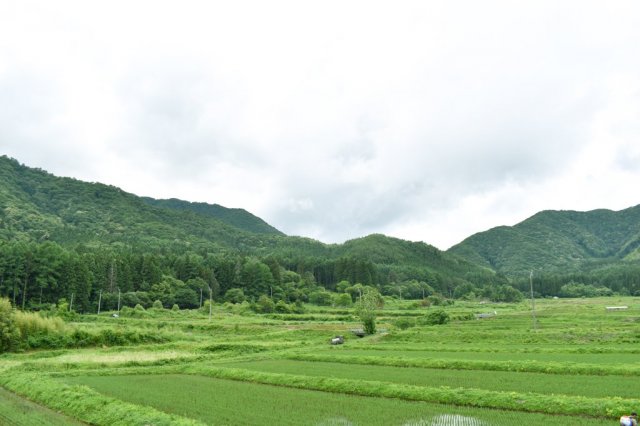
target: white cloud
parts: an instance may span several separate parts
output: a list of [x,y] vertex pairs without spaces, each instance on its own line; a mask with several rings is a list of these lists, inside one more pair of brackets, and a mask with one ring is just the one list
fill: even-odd
[[640,176],[638,143],[640,13],[635,2],[473,2],[325,2],[311,5],[303,2],[118,2],[101,3],[63,1],[2,4],[0,13],[0,150],[28,164],[60,174],[117,185],[136,194],[211,202],[248,209],[286,232],[337,241],[379,231],[413,240],[424,240],[445,249],[472,233],[500,224],[513,224],[544,208],[621,208],[638,203],[633,188]]

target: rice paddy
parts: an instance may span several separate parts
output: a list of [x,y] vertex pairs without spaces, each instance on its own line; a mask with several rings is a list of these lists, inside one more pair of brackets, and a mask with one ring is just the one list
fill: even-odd
[[[156,343],[152,342],[0,355],[0,384],[6,389],[0,396],[0,416],[11,398],[26,399],[64,414],[60,423],[77,421],[94,424],[357,425],[532,425],[609,425],[623,414],[640,408],[633,380],[640,368],[640,307],[636,298],[621,299],[538,300],[538,322],[534,329],[527,305],[457,303],[446,308],[454,320],[448,324],[435,326],[417,325],[403,330],[393,326],[396,317],[422,317],[428,308],[404,308],[401,300],[379,315],[379,334],[358,339],[351,331],[360,325],[341,309],[322,308],[310,314],[288,314],[281,318],[250,313],[231,314],[217,306],[212,321],[201,311],[160,312],[146,318],[111,318],[108,313],[83,317],[69,326],[100,331],[111,327],[152,336],[155,330],[164,337]],[[610,304],[630,305],[629,311],[609,313],[603,308]],[[490,319],[474,320],[473,314],[490,310],[498,313]],[[334,335],[343,335],[346,343],[335,347],[328,343]],[[13,420],[11,424],[40,424],[32,420]]]

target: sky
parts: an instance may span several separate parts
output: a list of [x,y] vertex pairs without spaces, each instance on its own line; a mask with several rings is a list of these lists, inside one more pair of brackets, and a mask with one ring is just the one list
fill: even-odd
[[473,234],[500,225],[513,225],[542,210],[623,209],[640,203],[640,7],[638,1],[400,1],[188,1],[0,1],[0,153],[57,175],[113,185],[138,195],[213,203],[246,209],[289,235],[301,235],[333,244],[377,232],[446,249]]

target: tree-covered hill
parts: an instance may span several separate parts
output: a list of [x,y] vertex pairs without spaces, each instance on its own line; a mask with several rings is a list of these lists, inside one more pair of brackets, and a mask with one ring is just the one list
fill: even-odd
[[[181,299],[175,294],[193,294],[207,285],[220,297],[231,289],[241,289],[254,299],[268,291],[287,301],[303,299],[318,289],[337,289],[339,283],[371,285],[388,294],[397,292],[405,297],[419,297],[432,291],[451,297],[459,287],[488,289],[484,293],[491,293],[493,286],[504,286],[507,280],[493,271],[423,243],[405,241],[381,235],[372,235],[339,244],[327,244],[308,238],[285,235],[245,210],[176,200],[156,200],[137,196],[107,185],[54,176],[42,170],[27,167],[10,158],[0,156],[0,293],[26,305],[36,300],[49,303],[75,294],[84,310],[97,301],[98,291],[112,293],[118,289],[131,293],[142,292],[167,302]],[[189,281],[192,288],[184,289]]]
[[226,220],[197,212],[152,206],[145,199],[125,192],[118,188],[98,183],[87,183],[75,179],[56,177],[42,170],[30,168],[6,157],[0,158],[0,237],[7,240],[38,241],[50,240],[64,245],[83,244],[94,245],[118,243],[159,248],[168,246],[225,248],[240,249],[246,246],[260,247],[262,235],[237,227],[236,223],[245,221],[248,212],[239,213],[236,221],[231,213],[227,215],[232,218]]
[[243,209],[235,208],[227,208],[217,204],[210,204],[199,202],[189,202],[173,198],[164,200],[159,200],[148,197],[142,197],[142,200],[153,206],[182,211],[191,211],[205,216],[209,216],[239,229],[254,233],[276,235],[284,235],[283,233],[270,225],[260,218]]
[[614,211],[601,209],[587,212],[567,211],[543,211],[512,227],[501,226],[472,236],[449,249],[449,253],[457,254],[471,261],[488,267],[511,276],[523,276],[533,270],[542,273],[571,273],[588,269],[593,270],[592,264],[614,264],[638,258],[638,247],[640,247],[640,205],[620,211]]

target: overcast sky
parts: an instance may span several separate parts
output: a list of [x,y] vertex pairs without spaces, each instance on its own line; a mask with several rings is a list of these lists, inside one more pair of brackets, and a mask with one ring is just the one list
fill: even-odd
[[286,233],[337,243],[375,232],[447,248],[470,235],[498,225],[512,225],[543,209],[623,209],[640,203],[640,2],[630,1],[300,1],[18,1],[0,0],[0,153],[59,175],[111,184],[138,195],[214,203],[247,209]]

